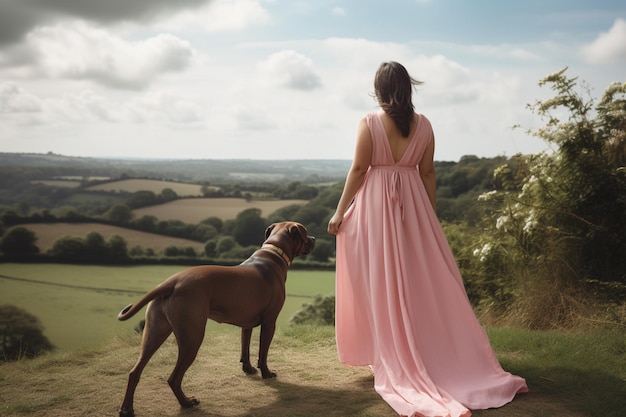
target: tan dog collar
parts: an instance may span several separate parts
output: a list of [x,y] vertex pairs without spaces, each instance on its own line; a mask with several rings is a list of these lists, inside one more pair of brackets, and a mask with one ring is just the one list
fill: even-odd
[[266,243],[264,243],[261,249],[264,249],[269,250],[275,253],[281,257],[286,263],[289,268],[291,264],[291,262],[290,258],[286,255],[286,254],[283,249],[272,244]]

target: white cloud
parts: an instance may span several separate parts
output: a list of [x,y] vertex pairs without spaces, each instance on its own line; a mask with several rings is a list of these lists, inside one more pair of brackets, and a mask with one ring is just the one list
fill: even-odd
[[271,119],[267,111],[267,108],[256,104],[235,104],[230,110],[235,121],[237,127],[247,131],[271,130],[276,128],[277,126]]
[[586,61],[591,64],[605,64],[626,63],[626,21],[623,19],[617,19],[609,31],[601,33],[592,43],[583,46],[582,53]]
[[13,83],[0,85],[0,117],[6,121],[15,124],[32,123],[36,125],[105,123],[118,124],[141,124],[146,123],[186,125],[192,125],[204,121],[204,112],[201,106],[192,99],[173,93],[165,91],[153,91],[122,102],[112,100],[91,89],[86,89],[49,98],[36,96]]
[[292,50],[284,50],[273,54],[263,61],[258,64],[258,70],[274,83],[286,88],[298,90],[313,90],[321,86],[321,81],[313,66],[312,60],[305,56]]
[[39,99],[35,96],[23,90],[13,83],[0,84],[0,113],[32,113],[41,111],[41,104]]
[[195,52],[189,43],[170,34],[161,34],[142,41],[128,41],[115,36],[110,32],[79,21],[61,25],[49,26],[36,29],[28,35],[23,45],[14,48],[4,57],[4,69],[13,68],[12,75],[26,77],[39,77],[77,79],[88,79],[110,87],[125,89],[143,89],[164,73],[180,71],[191,65]]
[[346,14],[346,9],[342,7],[334,7],[333,9],[332,7],[331,13],[335,16],[345,16]]
[[200,8],[193,10],[183,10],[169,17],[159,20],[154,23],[155,27],[171,30],[190,31],[188,30],[199,31],[216,32],[241,30],[255,24],[266,24],[270,19],[269,13],[263,7],[259,0],[215,0]]

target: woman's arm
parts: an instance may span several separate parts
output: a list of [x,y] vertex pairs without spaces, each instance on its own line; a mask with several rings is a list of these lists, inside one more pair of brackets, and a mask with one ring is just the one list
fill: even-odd
[[434,134],[430,143],[426,149],[422,158],[418,165],[421,178],[426,190],[429,199],[434,211],[436,212],[436,177],[434,165]]
[[355,154],[351,167],[348,173],[342,194],[335,213],[329,222],[328,227],[328,233],[332,235],[336,235],[343,220],[344,215],[353,200],[356,193],[362,184],[366,173],[371,163],[372,145],[371,134],[365,117],[360,122],[358,127]]

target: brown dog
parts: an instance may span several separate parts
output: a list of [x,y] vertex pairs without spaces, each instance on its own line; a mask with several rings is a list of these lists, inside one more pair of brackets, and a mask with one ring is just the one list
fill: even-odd
[[194,360],[204,337],[206,322],[209,318],[220,323],[229,323],[242,328],[241,345],[241,359],[243,371],[247,373],[256,373],[256,369],[250,365],[249,351],[252,328],[261,325],[258,365],[264,379],[277,376],[267,367],[267,355],[275,330],[275,323],[286,297],[285,288],[286,275],[291,262],[297,256],[310,253],[315,247],[315,238],[308,235],[305,227],[295,222],[275,223],[266,229],[266,242],[251,257],[238,266],[199,266],[190,268],[174,275],[149,292],[133,305],[128,305],[118,316],[118,320],[127,320],[148,303],[140,357],[129,375],[126,393],[120,411],[120,417],[134,416],[133,405],[134,393],[142,372],[150,358],[173,331],[178,345],[178,360],[168,382],[171,388],[182,407],[191,407],[200,403],[195,398],[185,396],[181,387],[183,376]]

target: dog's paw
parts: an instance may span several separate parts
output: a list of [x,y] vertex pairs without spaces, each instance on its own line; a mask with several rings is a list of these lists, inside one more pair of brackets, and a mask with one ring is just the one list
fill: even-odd
[[266,371],[262,371],[262,377],[263,379],[267,379],[276,378],[277,374],[274,372],[268,370]]
[[244,364],[242,367],[242,369],[246,374],[251,375],[255,374],[258,372],[256,368],[255,368],[249,364]]
[[193,397],[189,397],[183,402],[181,402],[181,406],[184,408],[190,408],[196,406],[200,404],[200,401]]
[[119,412],[119,417],[135,417],[134,410],[132,409],[121,408]]

